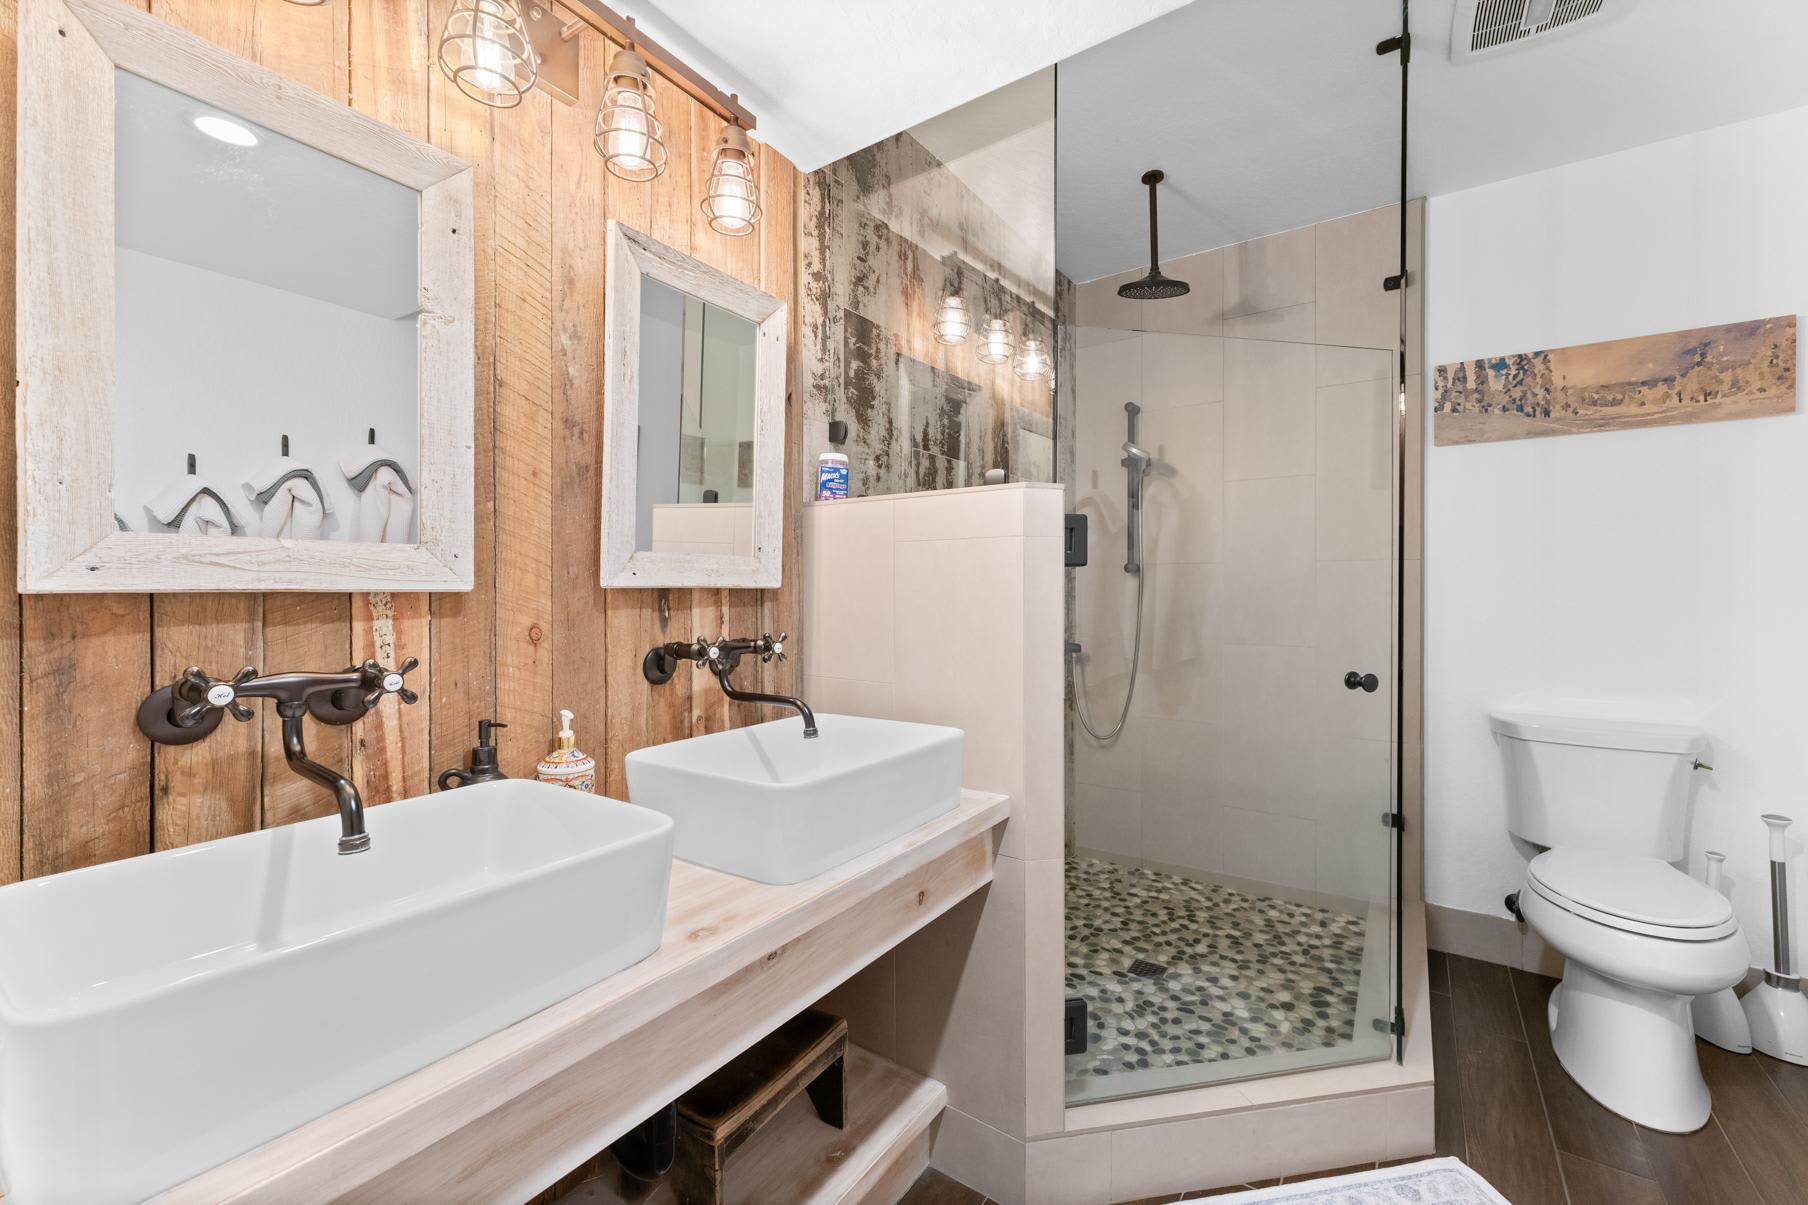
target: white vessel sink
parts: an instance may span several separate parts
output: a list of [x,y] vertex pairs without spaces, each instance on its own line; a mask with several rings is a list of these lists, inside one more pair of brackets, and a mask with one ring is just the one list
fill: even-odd
[[626,755],[630,800],[676,820],[676,855],[684,860],[765,883],[786,884],[802,881],[874,848],[955,807],[960,796],[964,736],[960,729],[850,716],[819,715],[820,737],[805,739],[801,722],[794,717],[646,748]]
[[225,1161],[642,960],[660,945],[672,857],[673,821],[645,809],[537,782],[505,781],[401,801],[369,810],[370,851],[341,857],[335,816],[0,887],[0,1174],[7,1204],[137,1201]]

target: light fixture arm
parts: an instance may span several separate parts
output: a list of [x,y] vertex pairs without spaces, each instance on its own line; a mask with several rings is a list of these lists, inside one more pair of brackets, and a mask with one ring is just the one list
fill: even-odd
[[589,25],[613,37],[638,53],[653,67],[718,115],[746,130],[756,128],[756,118],[740,101],[737,93],[725,93],[697,71],[638,28],[634,19],[618,12],[597,0],[567,0],[567,6]]

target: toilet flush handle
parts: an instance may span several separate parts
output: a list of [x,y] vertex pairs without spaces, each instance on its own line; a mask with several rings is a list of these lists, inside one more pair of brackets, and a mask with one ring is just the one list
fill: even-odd
[[1699,758],[1693,759],[1692,768],[1696,770],[1709,771],[1713,771],[1714,767]]

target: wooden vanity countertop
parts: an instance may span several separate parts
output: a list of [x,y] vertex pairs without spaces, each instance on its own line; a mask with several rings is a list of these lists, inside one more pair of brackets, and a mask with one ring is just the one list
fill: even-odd
[[860,857],[797,885],[767,885],[679,861],[673,863],[663,945],[646,959],[550,1007],[165,1192],[155,1200],[170,1203],[415,1199],[497,1200],[539,1191],[875,957],[990,881],[997,834],[1010,809],[1002,795],[965,790],[955,809]]

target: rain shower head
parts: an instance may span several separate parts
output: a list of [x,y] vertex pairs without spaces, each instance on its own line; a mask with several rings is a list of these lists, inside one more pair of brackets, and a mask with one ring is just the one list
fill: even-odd
[[1121,285],[1118,290],[1119,297],[1135,300],[1164,300],[1183,296],[1190,292],[1190,287],[1186,282],[1166,277],[1158,270],[1152,270],[1149,274],[1139,280]]
[[1186,282],[1163,276],[1159,267],[1156,187],[1165,177],[1165,173],[1157,168],[1144,173],[1141,179],[1149,191],[1150,270],[1144,278],[1119,286],[1118,296],[1132,300],[1162,300],[1180,297],[1190,293],[1190,287]]

